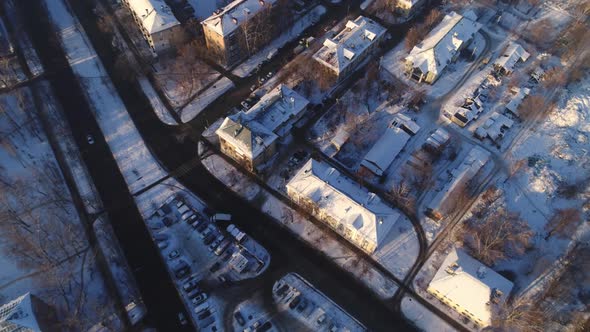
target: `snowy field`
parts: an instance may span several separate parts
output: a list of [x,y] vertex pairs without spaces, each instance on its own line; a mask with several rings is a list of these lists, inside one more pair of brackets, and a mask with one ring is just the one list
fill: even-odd
[[[9,94],[0,95],[0,107],[3,111],[0,120],[0,131],[2,135],[2,145],[0,149],[0,176],[2,191],[1,213],[16,222],[2,224],[2,249],[0,278],[1,302],[6,302],[27,292],[31,292],[55,307],[60,319],[69,323],[71,329],[84,330],[114,313],[114,306],[97,266],[95,254],[90,249],[84,232],[82,223],[46,135],[37,116],[38,112],[33,102],[29,88],[21,88]],[[115,330],[120,329],[117,322],[113,322]],[[29,236],[35,231],[40,236]]]

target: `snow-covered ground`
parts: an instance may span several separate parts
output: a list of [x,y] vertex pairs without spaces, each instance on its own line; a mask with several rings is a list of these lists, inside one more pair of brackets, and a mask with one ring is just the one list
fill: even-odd
[[406,318],[414,322],[415,326],[424,331],[452,332],[457,331],[446,322],[426,308],[412,297],[407,296],[402,299],[401,306],[402,312]]
[[[33,293],[55,308],[60,320],[69,320],[72,329],[85,330],[96,323],[112,315],[115,311],[113,303],[98,267],[95,256],[90,249],[83,228],[82,220],[79,216],[61,170],[38,117],[39,111],[35,106],[29,88],[21,88],[0,96],[0,107],[3,111],[0,120],[0,131],[2,135],[2,145],[0,149],[0,176],[2,191],[1,210],[15,223],[2,223],[0,286],[3,303],[27,292]],[[121,327],[115,319],[113,328],[118,331]],[[46,105],[51,103],[51,99],[45,99]],[[39,236],[30,236],[33,231]]]
[[189,122],[202,112],[205,108],[222,95],[234,87],[236,86],[231,80],[226,77],[222,77],[212,84],[209,88],[202,92],[195,98],[184,107],[180,112],[181,121],[185,123]]
[[331,231],[326,228],[321,228],[310,222],[305,217],[259,186],[218,155],[213,154],[202,161],[210,172],[224,183],[231,189],[244,198],[259,205],[262,211],[273,218],[277,222],[288,229],[295,235],[314,247],[362,282],[380,298],[385,299],[393,296],[398,288],[393,281],[374,268],[351,250],[341,244],[339,238]]
[[176,125],[178,124],[162,101],[157,93],[154,89],[150,81],[145,77],[139,77],[138,80],[142,89],[142,90],[148,99],[154,111],[160,120],[164,123],[170,125]]
[[312,9],[302,17],[295,22],[290,28],[275,39],[266,47],[256,54],[251,56],[244,62],[235,68],[232,73],[240,77],[248,77],[257,66],[266,60],[271,51],[279,49],[289,42],[300,36],[302,32],[311,26],[321,18],[326,12],[326,7],[319,5]]

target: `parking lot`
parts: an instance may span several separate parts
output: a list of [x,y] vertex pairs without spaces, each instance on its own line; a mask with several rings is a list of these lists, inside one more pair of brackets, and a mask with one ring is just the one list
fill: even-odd
[[[223,330],[221,321],[222,317],[223,299],[212,295],[218,290],[226,288],[236,282],[258,276],[268,267],[270,256],[263,247],[233,224],[225,225],[231,222],[231,215],[221,213],[213,214],[209,211],[198,211],[183,197],[174,195],[168,198],[146,222],[154,240],[157,244],[162,258],[167,264],[170,273],[182,297],[195,325],[202,331],[218,331]],[[180,312],[178,319],[188,325],[188,319]]]

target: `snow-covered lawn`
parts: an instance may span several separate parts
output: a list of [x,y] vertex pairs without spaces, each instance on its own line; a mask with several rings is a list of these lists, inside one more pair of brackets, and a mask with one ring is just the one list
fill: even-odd
[[[27,292],[33,293],[55,308],[60,320],[70,319],[71,328],[78,330],[84,330],[115,313],[114,306],[84,232],[81,220],[47,137],[37,115],[38,111],[33,103],[31,92],[28,88],[21,88],[0,96],[0,107],[3,111],[0,117],[0,129],[3,144],[0,148],[0,185],[2,193],[0,210],[13,223],[2,223],[2,230],[0,282],[3,303]],[[114,323],[113,329],[119,329],[118,323]],[[47,106],[52,100],[46,99]]]
[[406,318],[414,322],[415,326],[424,331],[452,332],[456,330],[438,316],[426,308],[412,297],[407,296],[402,299],[401,306],[402,312]]
[[226,77],[222,77],[216,81],[207,89],[203,91],[183,108],[180,111],[180,115],[182,123],[186,123],[192,120],[214,101],[222,95],[234,87],[236,86],[231,80]]

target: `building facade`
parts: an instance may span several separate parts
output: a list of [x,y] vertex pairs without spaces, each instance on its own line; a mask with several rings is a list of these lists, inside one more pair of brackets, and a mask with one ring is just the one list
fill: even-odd
[[170,49],[173,45],[174,40],[180,38],[182,31],[182,27],[164,0],[121,0],[130,11],[135,22],[141,31],[144,38],[150,47],[156,54],[164,52]]
[[14,331],[23,332],[56,332],[60,331],[54,309],[37,297],[29,293],[27,293],[1,306],[0,307],[0,331],[5,331],[10,332]]
[[232,66],[258,51],[272,40],[280,32],[276,23],[279,7],[284,6],[280,0],[235,0],[206,19],[202,23],[204,35],[207,47],[216,60],[226,66]]

